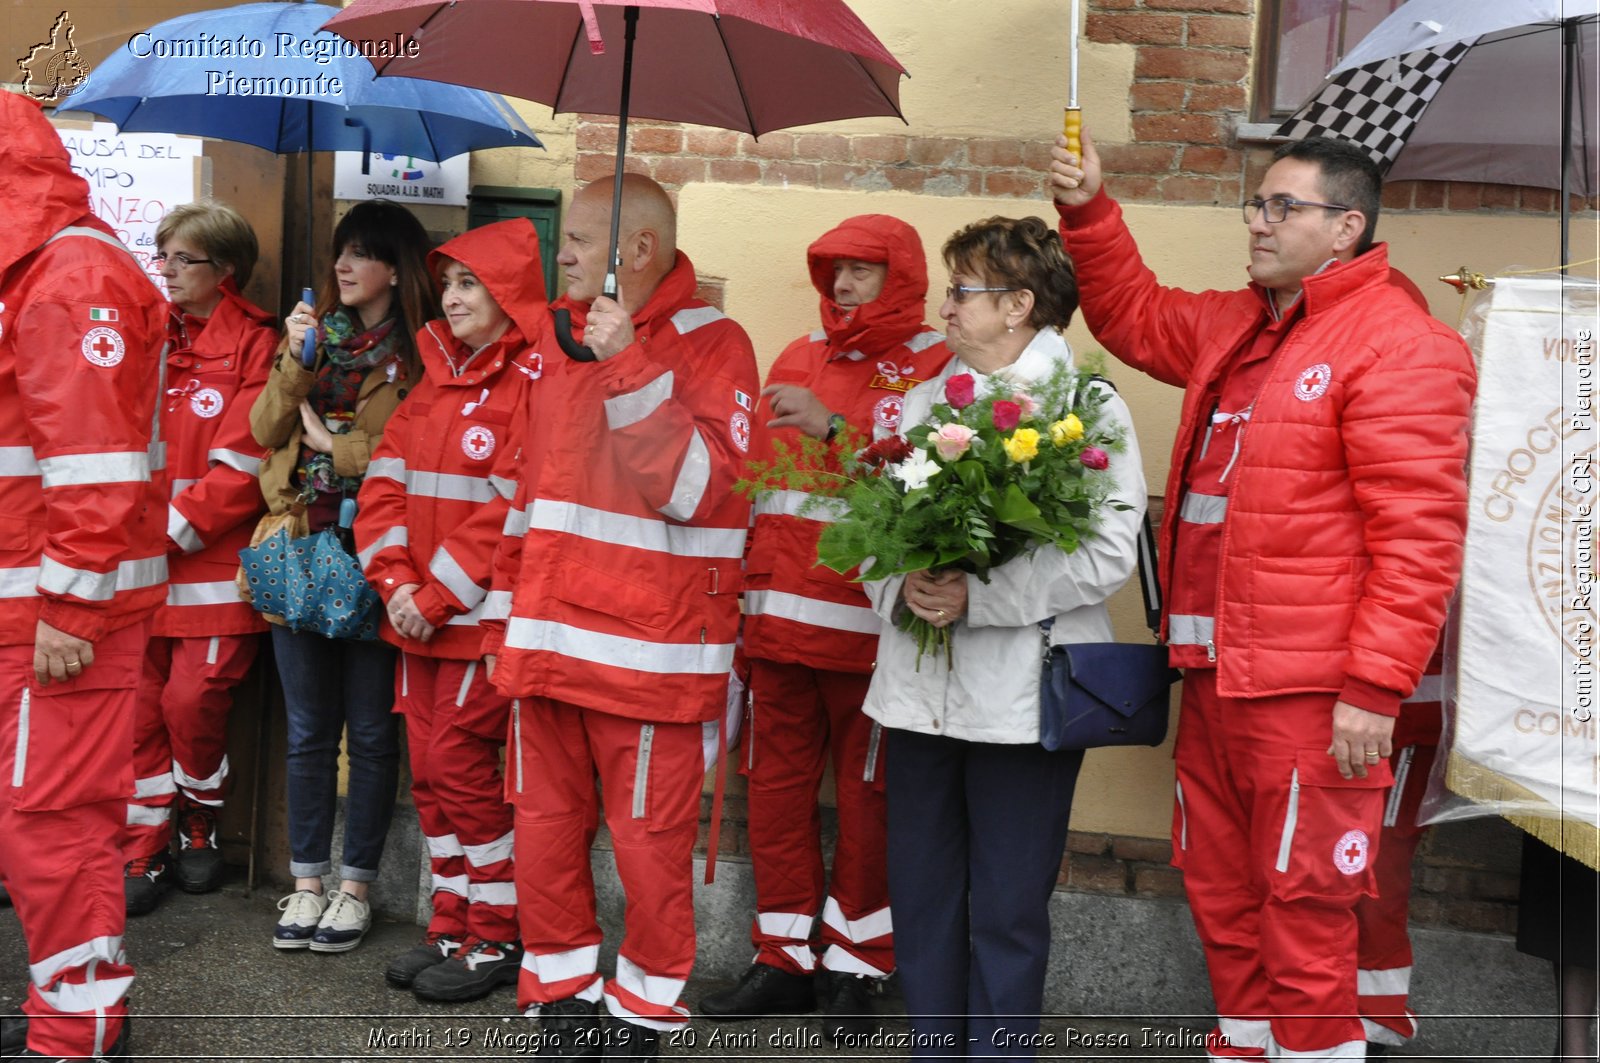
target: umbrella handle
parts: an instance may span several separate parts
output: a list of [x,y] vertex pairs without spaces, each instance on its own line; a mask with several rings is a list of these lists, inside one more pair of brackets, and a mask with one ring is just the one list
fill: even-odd
[[1069,107],[1064,110],[1063,132],[1067,142],[1067,149],[1081,160],[1082,156],[1081,141],[1081,108],[1075,107]]
[[572,334],[571,312],[566,309],[557,309],[552,312],[558,346],[571,359],[582,362],[592,362],[596,360],[596,355],[592,349],[577,342]]

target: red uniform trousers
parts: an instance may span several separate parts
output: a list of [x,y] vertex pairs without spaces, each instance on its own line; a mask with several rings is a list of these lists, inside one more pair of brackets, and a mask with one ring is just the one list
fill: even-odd
[[1355,903],[1364,895],[1375,895],[1374,860],[1390,772],[1386,762],[1369,769],[1367,778],[1342,779],[1327,750],[1331,740],[1331,710],[1337,695],[1326,693],[1243,699],[1217,695],[1214,670],[1192,669],[1186,674],[1176,749],[1177,793],[1173,830],[1174,865],[1183,871],[1190,908],[1204,949],[1220,1022],[1209,1048],[1211,1058],[1363,1059],[1366,1045],[1357,1006]]
[[181,637],[152,636],[146,650],[134,724],[134,791],[127,807],[124,857],[128,861],[165,851],[171,842],[173,805],[180,789],[187,801],[219,808],[223,803],[230,770],[225,753],[227,722],[233,690],[248,672],[259,651],[260,635],[241,635]]
[[[541,698],[522,698],[512,720],[517,753],[507,772],[515,806],[517,849],[538,856],[518,863],[517,900],[525,953],[518,986],[518,1005],[531,1015],[539,1005],[571,997],[594,1001],[604,997],[608,1012],[627,1021],[659,1030],[675,1030],[688,1021],[688,1010],[677,1003],[694,961],[693,859],[705,766],[701,723],[650,723]],[[597,972],[602,931],[598,923],[590,851],[600,818],[596,775],[605,798],[606,821],[627,903],[615,978],[603,981]]]
[[1358,980],[1359,1008],[1368,1042],[1395,1046],[1403,1045],[1417,1033],[1416,1015],[1407,1005],[1414,956],[1407,930],[1413,858],[1426,828],[1417,824],[1418,811],[1437,752],[1436,744],[1418,744],[1397,748],[1390,759],[1395,781],[1387,801],[1376,862],[1377,898],[1361,897],[1355,910],[1358,924]]
[[469,937],[497,943],[518,940],[513,851],[513,821],[500,764],[500,750],[506,738],[512,700],[494,689],[483,674],[482,662],[431,658],[402,652],[397,665],[395,712],[405,715],[414,800],[431,859],[433,913],[427,931],[461,943]]
[[107,634],[94,644],[94,662],[76,679],[38,687],[34,676],[32,644],[0,646],[0,757],[11,785],[0,787],[0,874],[16,909],[29,950],[30,986],[22,1009],[29,1018],[28,1046],[48,1057],[100,1055],[117,1037],[126,1013],[125,996],[135,973],[125,960],[122,835],[127,796],[132,790],[133,719],[149,624],[145,620]]
[[[748,778],[748,833],[759,907],[751,936],[758,950],[757,961],[795,973],[810,973],[817,963],[811,938],[815,917],[821,911],[821,965],[830,970],[883,978],[893,971],[893,942],[886,869],[886,814],[881,727],[860,711],[872,676],[806,667],[752,658],[750,681],[753,703],[743,772]],[[832,751],[838,820],[838,838],[826,899],[818,795],[828,752]]]

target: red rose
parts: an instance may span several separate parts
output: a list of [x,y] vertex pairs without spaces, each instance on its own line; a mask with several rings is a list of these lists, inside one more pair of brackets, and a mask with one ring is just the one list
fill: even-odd
[[963,373],[948,378],[945,385],[945,395],[946,401],[954,410],[960,410],[972,404],[975,399],[975,379],[971,374]]
[[1094,447],[1087,447],[1081,452],[1080,461],[1085,467],[1095,470],[1103,470],[1109,467],[1109,456],[1104,450]]
[[995,401],[993,408],[993,423],[996,430],[1002,432],[1008,432],[1017,426],[1021,418],[1021,408],[1019,404],[1005,400]]
[[859,460],[864,464],[876,467],[899,463],[912,455],[914,449],[905,438],[895,435],[877,440],[861,452]]

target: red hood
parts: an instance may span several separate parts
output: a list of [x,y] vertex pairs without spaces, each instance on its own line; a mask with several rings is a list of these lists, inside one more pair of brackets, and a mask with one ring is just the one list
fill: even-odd
[[0,90],[0,201],[8,204],[6,223],[0,226],[0,274],[45,242],[52,235],[74,222],[110,231],[98,223],[82,220],[90,213],[88,184],[71,171],[69,156],[61,140],[37,103],[15,93]]
[[[544,333],[548,307],[544,286],[544,275],[537,231],[529,219],[515,218],[474,229],[448,241],[429,254],[429,267],[437,274],[446,258],[462,262],[480,279],[498,304],[512,320],[526,340],[534,342]],[[448,324],[444,324],[443,335],[450,336]]]
[[[807,254],[812,281],[821,296],[820,317],[831,346],[840,351],[858,350],[871,357],[897,346],[923,330],[928,281],[924,248],[915,229],[893,216],[873,214],[851,217],[810,244]],[[845,308],[833,301],[833,262],[840,257],[887,264],[889,269],[879,298],[862,306]]]

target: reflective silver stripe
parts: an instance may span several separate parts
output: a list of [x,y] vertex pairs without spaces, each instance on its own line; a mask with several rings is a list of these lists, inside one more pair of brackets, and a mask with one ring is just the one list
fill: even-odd
[[477,669],[478,661],[475,659],[468,664],[459,687],[455,703],[458,708],[465,705]]
[[209,462],[224,465],[246,474],[253,476],[259,475],[262,462],[261,458],[226,449],[219,448],[209,450],[207,456]]
[[1366,997],[1379,996],[1403,996],[1408,994],[1412,968],[1408,966],[1381,970],[1369,969],[1358,969],[1358,996]]
[[904,345],[913,353],[918,353],[929,348],[945,339],[944,333],[932,329],[919,334]]
[[893,972],[877,968],[860,959],[857,955],[835,943],[829,945],[820,960],[824,969],[844,975],[857,975],[878,979],[885,978]]
[[1365,1038],[1340,1043],[1331,1047],[1305,1051],[1292,1050],[1279,1045],[1275,1058],[1281,1061],[1304,1060],[1308,1063],[1323,1063],[1340,1060],[1362,1061],[1369,1058]]
[[31,715],[31,689],[26,687],[22,691],[19,709],[18,726],[13,769],[12,784],[13,788],[21,787],[24,781],[29,744]]
[[644,819],[647,813],[648,775],[650,758],[653,747],[654,724],[641,724],[639,741],[636,759],[636,771],[633,792],[632,819]]
[[1215,621],[1214,617],[1177,614],[1168,617],[1168,642],[1172,645],[1203,645],[1213,640]]
[[633,392],[612,397],[604,402],[609,427],[614,430],[622,429],[644,420],[672,395],[675,374],[668,370]]
[[809,342],[821,342],[827,338],[826,331],[820,328],[811,332],[808,336]]
[[1187,815],[1182,782],[1178,781],[1175,788],[1176,800],[1178,807],[1180,823],[1179,850],[1187,851]]
[[807,913],[769,912],[758,912],[757,917],[758,928],[763,936],[781,938],[799,941],[809,940],[814,918]]
[[[39,996],[57,1012],[66,1013],[79,1013],[103,1011],[116,1005],[128,991],[134,976],[130,975],[107,979],[91,978],[81,983],[58,981],[53,989],[38,989]],[[91,971],[98,961],[91,961],[88,966]],[[99,1057],[102,1050],[97,1048],[95,1055]]]
[[185,554],[192,554],[204,549],[205,544],[184,514],[175,506],[169,504],[169,511],[166,534],[181,547]]
[[1397,825],[1407,779],[1415,752],[1415,745],[1408,745],[1401,750],[1393,769],[1393,782],[1388,794],[1382,823],[1383,827],[1392,827]]
[[73,568],[45,555],[40,563],[38,590],[54,594],[69,595],[88,601],[109,601],[116,593],[160,585],[166,580],[166,558],[162,556],[124,561],[112,572],[103,573]]
[[596,944],[560,952],[540,954],[530,949],[524,952],[521,968],[530,972],[543,984],[552,984],[596,972],[600,946]]
[[447,859],[458,856],[463,856],[465,851],[455,833],[437,836],[424,836],[430,857],[434,859]]
[[220,636],[212,636],[208,644],[206,659],[206,663],[213,665],[217,663],[219,655],[220,643]]
[[467,626],[476,625],[484,616],[484,608],[481,604],[463,613],[455,614],[445,621],[447,626]]
[[467,608],[473,608],[484,600],[488,591],[475,582],[444,547],[440,545],[429,562],[428,570],[430,575],[438,581]]
[[[166,467],[167,447],[165,442],[157,442],[151,444],[147,451],[149,468],[152,473],[164,471]],[[159,410],[159,403],[157,409]]]
[[874,720],[871,730],[863,773],[863,782],[875,782],[877,761],[882,737],[882,724]]
[[179,766],[175,764],[173,774],[177,784],[189,790],[210,791],[219,789],[230,775],[230,764],[225,754],[217,771],[207,778],[197,778],[188,774]]
[[172,771],[168,771],[159,775],[135,779],[134,798],[140,799],[175,793],[177,788]]
[[707,557],[737,560],[742,558],[747,530],[742,528],[689,527],[647,517],[638,517],[561,501],[537,499],[523,511],[527,529],[565,533],[591,540],[680,556]]
[[688,521],[700,506],[710,479],[711,465],[709,450],[698,429],[694,429],[677,478],[673,488],[671,501],[658,509],[666,516],[681,521]]
[[28,446],[0,446],[0,477],[39,476],[40,468],[35,459],[33,449]]
[[137,805],[129,805],[126,811],[125,824],[131,826],[147,826],[158,827],[168,823],[172,815],[170,806],[152,807]]
[[1180,519],[1185,522],[1195,524],[1219,524],[1223,522],[1227,511],[1228,497],[1224,495],[1214,495],[1191,492],[1186,494],[1180,508]]
[[242,603],[236,581],[225,581],[186,583],[172,583],[168,585],[167,605],[176,607],[195,606],[230,605]]
[[683,335],[724,318],[724,314],[712,305],[685,309],[674,314],[671,320],[679,334]]
[[46,489],[61,487],[108,483],[145,482],[150,481],[150,455],[147,450],[134,452],[113,452],[60,455],[38,459],[37,463]]
[[524,780],[523,773],[523,760],[521,740],[520,699],[513,698],[511,709],[515,762],[515,785],[517,793],[522,793]]
[[0,569],[0,599],[30,597],[36,596],[38,592],[39,567],[33,566],[7,569]]
[[824,601],[780,591],[763,590],[745,592],[745,610],[747,615],[767,615],[831,630],[848,631],[866,634],[878,634],[882,625],[877,614],[870,608]]
[[469,904],[481,904],[495,906],[509,907],[516,905],[516,888],[513,882],[472,883],[468,882],[467,899]]
[[801,517],[825,523],[838,521],[848,510],[843,499],[819,497],[807,492],[792,490],[778,490],[761,495],[753,504],[753,516],[775,515]]
[[400,681],[400,697],[405,697],[409,696],[409,678],[408,665],[409,655],[402,651],[400,655],[401,674]]
[[528,529],[528,513],[526,509],[508,509],[502,528],[502,535],[506,537],[521,537],[525,535]]
[[1413,693],[1403,700],[1408,703],[1415,702],[1438,702],[1443,700],[1444,687],[1442,675],[1437,674],[1430,674],[1421,676]]
[[197,479],[174,479],[169,481],[170,487],[170,497],[175,498],[200,481]]
[[495,497],[494,489],[485,478],[464,475],[408,470],[405,474],[405,486],[408,494],[417,496],[478,503],[488,502]]
[[393,547],[407,547],[409,542],[407,525],[399,525],[390,528],[385,531],[374,541],[365,548],[358,552],[358,561],[364,569],[369,565],[378,552]]
[[512,601],[512,592],[503,591],[491,591],[486,595],[482,608],[482,615],[483,619],[502,620],[509,618]]
[[847,919],[835,897],[829,896],[825,903],[823,914],[823,924],[832,928],[853,943],[860,944],[880,938],[892,933],[891,909],[887,906],[865,914],[856,920]]
[[734,644],[670,643],[648,642],[639,639],[596,632],[552,621],[512,617],[508,623],[504,645],[508,648],[550,653],[612,667],[656,674],[683,674],[724,675],[732,665]]
[[1292,773],[1288,804],[1275,868],[1279,873],[1287,871],[1290,857],[1294,832],[1297,824],[1299,791],[1298,772],[1297,767]]
[[469,886],[468,877],[464,874],[451,876],[432,875],[432,885],[435,892],[443,891],[455,893],[460,896],[465,897]]
[[488,479],[490,484],[500,496],[508,502],[512,500],[515,494],[517,485],[515,480],[491,474]]
[[403,459],[389,457],[373,459],[369,462],[366,474],[366,478],[388,478],[404,484],[406,479],[406,468]]
[[122,251],[132,258],[132,254],[127,247],[114,237],[98,230],[89,227],[77,226],[67,226],[60,230],[44,242],[48,244],[67,237],[86,237],[98,240]]
[[513,859],[514,855],[514,832],[509,831],[498,838],[486,843],[476,845],[468,844],[463,845],[466,858],[471,865],[481,868],[503,861]]

